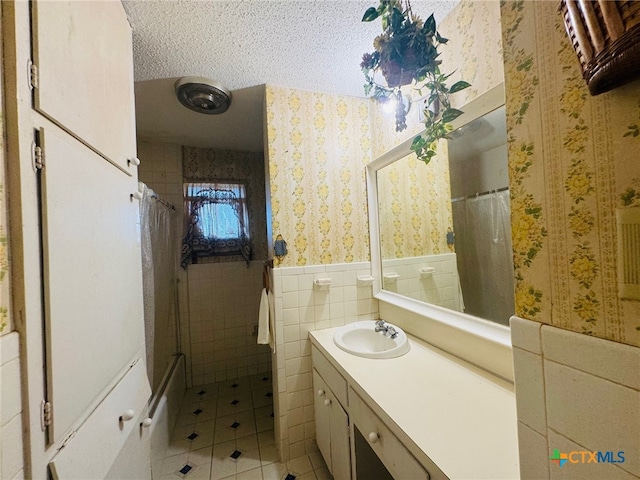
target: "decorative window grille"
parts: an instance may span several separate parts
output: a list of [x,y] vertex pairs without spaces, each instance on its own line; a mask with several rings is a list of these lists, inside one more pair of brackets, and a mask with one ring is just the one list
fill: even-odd
[[186,216],[186,234],[183,240],[181,265],[185,269],[189,263],[197,263],[199,257],[239,255],[248,263],[251,258],[251,249],[249,229],[249,218],[247,205],[246,186],[242,183],[220,182],[210,183],[184,183],[185,212]]

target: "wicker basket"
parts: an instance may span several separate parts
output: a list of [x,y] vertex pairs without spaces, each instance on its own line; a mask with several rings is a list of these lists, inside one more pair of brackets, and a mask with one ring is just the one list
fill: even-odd
[[627,83],[640,77],[640,1],[580,0],[561,0],[560,9],[563,16],[567,33],[572,43],[582,67],[584,77],[592,95],[597,95]]

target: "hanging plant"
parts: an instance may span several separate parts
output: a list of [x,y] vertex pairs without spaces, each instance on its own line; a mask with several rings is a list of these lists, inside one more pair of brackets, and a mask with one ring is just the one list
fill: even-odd
[[[414,138],[411,147],[419,159],[427,164],[436,153],[437,141],[445,137],[452,129],[450,123],[464,112],[451,107],[449,96],[470,86],[466,81],[458,81],[448,88],[446,82],[450,75],[441,74],[438,47],[447,43],[448,39],[444,38],[437,32],[435,19],[432,14],[425,22],[412,13],[409,0],[380,0],[378,7],[369,7],[361,20],[366,23],[381,18],[383,32],[373,40],[374,52],[364,54],[360,65],[366,78],[365,93],[383,103],[392,101],[396,103],[396,131],[406,130],[406,114],[401,87],[413,84],[419,95],[425,97],[424,117],[425,133]],[[384,78],[384,84],[378,82],[379,74]]]

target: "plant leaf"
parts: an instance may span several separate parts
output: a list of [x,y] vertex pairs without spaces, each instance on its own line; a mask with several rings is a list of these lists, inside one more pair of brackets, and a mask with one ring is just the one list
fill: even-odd
[[423,137],[419,135],[413,139],[411,146],[412,149],[422,147],[423,144],[424,146],[425,141]]
[[452,85],[449,91],[449,93],[454,93],[462,90],[467,88],[471,86],[472,85],[465,81],[460,80],[453,85]]
[[394,32],[398,32],[400,30],[404,17],[401,10],[400,10],[396,7],[394,7],[391,13],[391,27]]
[[452,121],[457,118],[465,112],[452,108],[449,108],[444,111],[442,117],[443,122],[447,123]]
[[435,19],[433,14],[431,14],[425,22],[424,25],[423,30],[425,31],[425,35],[429,36],[433,36],[435,34],[436,30],[436,24]]
[[362,22],[369,22],[374,20],[379,17],[379,13],[375,7],[371,7],[366,10],[366,11],[362,19]]
[[436,34],[436,39],[439,43],[444,44],[445,44],[448,42],[448,38],[442,37],[437,31]]

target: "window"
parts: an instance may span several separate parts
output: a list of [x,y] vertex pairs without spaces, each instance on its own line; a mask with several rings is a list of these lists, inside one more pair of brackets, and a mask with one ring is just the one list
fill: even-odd
[[217,182],[215,183],[184,183],[184,190],[186,225],[186,234],[183,241],[182,262],[183,269],[190,263],[197,263],[199,257],[239,255],[248,263],[251,258],[251,253],[246,188],[244,183]]

